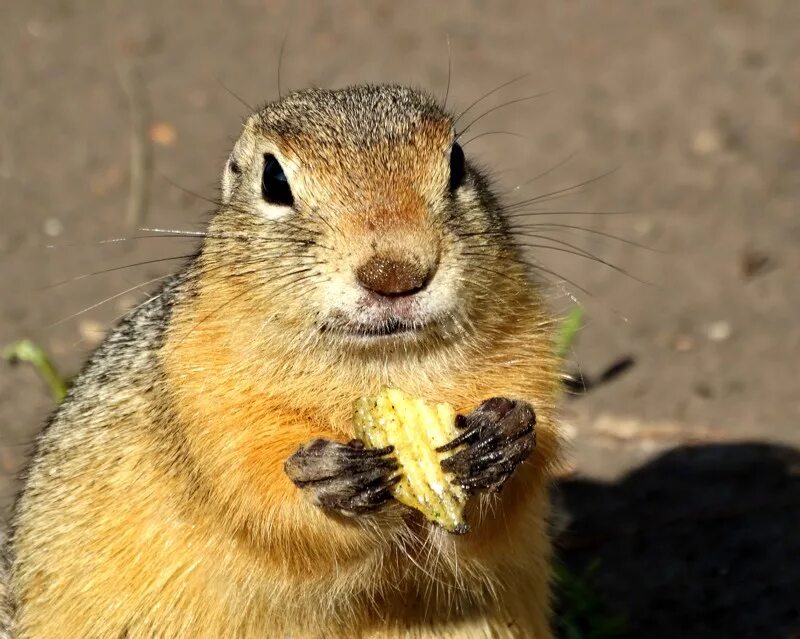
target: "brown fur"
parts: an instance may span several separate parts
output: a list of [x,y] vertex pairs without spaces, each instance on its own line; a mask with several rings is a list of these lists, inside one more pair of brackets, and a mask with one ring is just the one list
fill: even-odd
[[[14,521],[12,587],[17,637],[28,639],[91,637],[331,637],[396,638],[549,637],[548,478],[559,453],[553,408],[558,386],[548,316],[520,263],[496,201],[479,173],[469,168],[465,185],[452,197],[447,190],[452,121],[433,101],[418,92],[396,87],[357,87],[341,91],[301,91],[266,107],[249,119],[223,176],[222,200],[198,256],[154,298],[129,316],[96,352],[41,438]],[[491,396],[529,400],[537,412],[537,448],[501,493],[474,500],[468,515],[473,531],[464,537],[449,536],[396,505],[355,520],[329,514],[311,503],[287,478],[282,464],[302,444],[315,437],[349,440],[352,400],[386,384],[468,411]],[[438,262],[439,296],[454,295],[458,304],[417,334],[363,344],[341,334],[343,318],[331,310],[355,268],[378,250]],[[298,205],[295,212],[275,220],[257,212],[262,154],[280,154]]]

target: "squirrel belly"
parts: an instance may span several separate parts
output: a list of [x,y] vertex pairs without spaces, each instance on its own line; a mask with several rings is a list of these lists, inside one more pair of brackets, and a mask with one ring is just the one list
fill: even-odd
[[[40,438],[13,521],[9,586],[14,638],[288,637],[439,638],[502,636],[549,639],[548,481],[560,455],[555,406],[559,384],[549,316],[522,266],[482,177],[467,165],[465,182],[452,187],[452,120],[421,94],[397,87],[358,87],[346,90],[292,94],[249,120],[223,176],[223,201],[198,253],[158,294],[125,318],[93,355]],[[524,462],[463,479],[479,487],[467,506],[470,534],[449,535],[391,500],[350,511],[333,507],[354,484],[349,476],[334,484],[289,478],[286,461],[310,442],[325,441],[345,456],[357,454],[343,446],[353,438],[352,401],[389,385],[451,405],[467,416],[492,396],[527,403],[535,409],[535,447]],[[470,228],[490,239],[481,257],[470,257],[464,236]],[[311,131],[296,130],[305,113],[324,114]],[[326,481],[332,465],[305,469]],[[351,138],[330,142],[330,135],[344,129]],[[405,175],[405,166],[417,166],[422,176]],[[486,476],[500,492],[482,490]],[[501,263],[504,277],[492,275]]]

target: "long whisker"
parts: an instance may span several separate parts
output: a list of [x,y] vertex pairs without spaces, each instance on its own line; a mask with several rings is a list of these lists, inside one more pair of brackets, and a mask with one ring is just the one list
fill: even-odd
[[239,95],[230,88],[217,76],[216,80],[219,85],[232,97],[248,109],[249,112],[254,112],[255,108],[252,106]]
[[167,279],[173,276],[173,274],[169,274],[154,278],[127,289],[121,292],[106,298],[90,306],[85,308],[80,311],[49,325],[48,328],[54,328],[109,302],[126,294],[144,287],[156,282]]
[[524,135],[509,131],[498,130],[496,131],[489,131],[477,134],[468,140],[462,143],[462,147],[466,148],[467,145],[476,140],[489,135],[499,135],[501,134],[523,139],[528,139],[528,137]]
[[[248,293],[252,293],[252,289],[246,288],[245,289],[206,315],[202,318],[191,328],[187,334],[183,336],[176,346],[181,344],[184,341],[200,326],[224,308],[229,306],[235,301],[236,301]],[[284,274],[273,279],[273,282],[290,276],[307,272],[313,269],[309,266],[308,268],[300,269]]]
[[451,84],[452,62],[452,57],[451,42],[449,34],[447,36],[448,58],[448,64],[447,79],[446,90],[443,102],[443,110],[446,110],[450,89]]
[[505,108],[514,104],[539,98],[550,94],[550,91],[540,93],[511,100],[508,101],[499,105],[494,106],[475,118],[456,135],[456,139],[460,139],[462,135],[468,131],[475,124],[490,114],[500,109]]
[[[565,283],[570,285],[589,296],[594,298],[594,294],[581,285],[554,271],[545,267],[537,260],[525,260],[522,256],[510,255],[504,255],[502,259],[511,261],[525,268],[530,268],[550,275]],[[491,256],[491,254],[485,253],[480,253],[484,256]],[[476,245],[470,244],[475,249]],[[491,245],[482,245],[486,247]],[[479,244],[476,248],[480,248]]]
[[[174,275],[172,273],[151,279],[106,298],[54,323],[50,324],[47,328],[54,328],[90,311],[127,294],[156,282],[170,278]],[[252,264],[260,264],[260,269],[253,269],[252,272],[261,271],[265,272],[273,269],[285,268],[285,264],[263,264],[265,257],[292,257],[293,259],[308,258],[309,256],[303,253],[290,253],[283,252],[270,255],[261,254],[243,262],[238,263],[239,266],[246,266]],[[203,271],[208,275],[225,268],[231,268],[230,262],[223,262]],[[234,271],[229,275],[233,277],[244,275],[246,272],[238,271]],[[277,279],[282,279],[280,275]]]
[[493,298],[497,300],[502,303],[506,301],[500,294],[499,291],[495,290],[480,282],[474,279],[466,278],[462,276],[457,276],[457,280],[462,282],[471,286],[475,286],[479,287],[487,293],[488,293],[490,298]]
[[[56,244],[48,244],[41,247],[48,250],[54,250],[66,248],[85,247],[89,247],[107,245],[143,239],[191,239],[195,240],[199,237],[195,235],[181,235],[177,234],[163,235],[144,235],[123,237],[109,238],[101,240],[85,242],[68,242]],[[225,236],[213,235],[207,235],[205,237],[218,238],[222,238]]]
[[[518,285],[520,282],[508,274],[494,269],[491,269],[480,264],[473,263],[468,266],[469,269],[476,268],[481,270],[503,278]],[[468,252],[461,253],[466,256],[477,257],[486,257],[485,253],[467,251]]]
[[160,177],[169,183],[173,187],[188,195],[212,205],[216,208],[225,207],[233,211],[243,214],[249,214],[251,211],[244,210],[231,203],[225,203],[219,200],[208,197],[193,191],[177,183],[164,173],[159,172]]
[[[583,293],[593,298],[594,294],[574,281],[550,269],[543,266],[538,262],[536,263],[526,263],[530,268],[550,275],[563,282],[572,286]],[[573,300],[577,302],[579,300]]]
[[[92,277],[139,266],[145,266],[151,264],[158,264],[162,262],[169,262],[174,260],[189,259],[196,256],[197,252],[181,255],[177,255],[138,262],[123,265],[83,274],[60,281],[45,287],[45,290],[49,290]],[[282,250],[277,250],[277,246],[272,248],[276,249],[268,252],[259,251],[258,260],[260,261],[267,257],[302,257],[305,253],[288,253]],[[301,244],[307,246],[307,242],[294,242],[292,238],[287,238],[286,241],[291,244]],[[207,247],[203,253],[209,254],[209,250]]]
[[320,213],[318,209],[312,208],[312,213],[316,215],[332,232],[336,236],[340,231],[332,225],[327,218]]
[[[606,265],[610,267],[615,268],[612,264],[606,262],[599,257],[576,245],[571,244],[564,241],[537,234],[530,234],[522,237],[531,237],[563,245],[568,247],[573,250],[568,250],[544,244],[534,244],[523,242],[517,242],[522,246],[529,248],[558,250],[593,260]],[[469,245],[475,248],[492,248],[492,243],[480,244],[473,244]]]
[[570,153],[570,154],[548,169],[532,177],[513,188],[514,191],[518,190],[522,187],[527,185],[548,175],[565,165],[577,154],[577,150]]
[[559,229],[579,231],[607,238],[642,249],[658,253],[663,253],[659,249],[643,244],[634,241],[617,235],[591,228],[560,223],[536,223],[529,225],[510,225],[510,229],[516,233],[524,232],[527,229],[539,228],[547,230],[557,231]]
[[568,210],[557,211],[549,210],[535,210],[520,211],[510,214],[504,214],[504,217],[509,220],[528,217],[557,216],[571,216],[575,215],[584,216],[598,216],[603,217],[605,216],[632,215],[634,211],[600,211]]
[[586,180],[574,185],[556,190],[554,191],[513,203],[504,207],[505,210],[512,210],[521,206],[542,200],[551,196],[573,191],[598,181],[607,177],[619,170],[619,166],[613,169],[595,177]]
[[181,255],[155,259],[110,268],[83,274],[48,285],[44,290],[49,290],[63,286],[67,284],[79,281],[87,278],[135,267],[183,259],[188,259],[195,256],[195,253]]
[[[254,259],[245,263],[245,265],[253,265],[256,267],[245,270],[240,269],[225,275],[226,279],[249,277],[255,274],[261,274],[286,268],[286,264],[270,264],[264,265],[260,259]],[[299,255],[287,255],[287,257],[293,257],[295,262],[299,264],[315,266],[320,263],[309,256]],[[207,274],[220,269],[216,267],[206,271]],[[282,277],[272,279],[273,282]]]
[[[650,286],[655,286],[651,283],[639,278],[622,268],[582,249],[575,247],[575,250],[542,244],[536,244],[520,242],[521,245],[530,248],[556,251],[577,256],[603,265],[642,284]],[[537,236],[542,239],[564,245],[569,246],[574,246],[565,242],[544,236]]]
[[216,206],[219,206],[223,203],[195,192],[179,184],[163,172],[159,171],[157,174],[171,186],[186,194]]
[[[160,290],[142,302],[138,304],[131,309],[127,309],[113,318],[107,323],[110,325],[114,325],[121,319],[127,315],[133,313],[156,300],[162,295],[163,291]],[[82,336],[71,344],[72,349],[82,342],[88,341]]]
[[453,122],[454,126],[461,118],[465,114],[478,104],[487,98],[506,87],[523,79],[530,76],[530,72],[525,74],[519,75],[487,92],[473,102],[456,116]]
[[285,33],[281,43],[278,59],[277,74],[277,82],[278,96],[280,100],[283,96],[282,95],[281,82],[281,73],[284,54],[288,38],[288,29]]
[[[515,235],[534,237],[542,237],[555,241],[555,239],[535,234],[531,232],[537,229],[548,230],[552,232],[568,232],[572,230],[595,235],[610,239],[652,252],[663,253],[659,249],[630,240],[626,238],[592,228],[575,225],[543,222],[524,225],[509,225],[507,229]],[[464,239],[474,237],[489,237],[506,238],[507,232],[503,229],[491,229],[471,232],[456,233],[457,236]]]
[[136,230],[143,232],[159,233],[172,235],[176,234],[200,237],[205,237],[208,233],[204,231],[190,231],[184,230],[149,227],[141,227]]
[[[211,198],[202,195],[185,188],[171,180],[168,176],[161,174],[164,179],[176,188],[187,194],[213,205],[218,208],[223,207],[244,215],[252,214],[252,211],[241,208],[232,203],[227,203]],[[299,225],[283,219],[279,221],[275,221],[275,224],[280,224],[281,227],[286,227],[316,236],[321,234],[319,230]],[[333,230],[335,231],[319,212],[316,212],[317,216]]]

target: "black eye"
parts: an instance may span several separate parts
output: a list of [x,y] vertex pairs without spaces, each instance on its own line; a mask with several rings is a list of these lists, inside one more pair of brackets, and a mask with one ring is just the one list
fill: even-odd
[[293,206],[294,199],[286,176],[283,169],[277,159],[272,154],[265,154],[264,158],[265,162],[262,179],[262,196],[266,202],[273,204],[285,206]]
[[454,142],[451,149],[450,158],[450,190],[454,191],[462,185],[465,174],[465,158],[463,150],[458,142]]

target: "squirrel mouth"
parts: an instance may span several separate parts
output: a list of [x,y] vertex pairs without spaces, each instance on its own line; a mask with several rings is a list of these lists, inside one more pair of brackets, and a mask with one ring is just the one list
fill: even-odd
[[368,323],[360,322],[345,322],[333,324],[329,323],[323,324],[320,328],[320,332],[330,332],[362,339],[379,339],[418,334],[423,332],[429,324],[418,321],[414,322],[395,317],[390,317],[385,319]]
[[367,341],[406,338],[412,338],[425,332],[437,320],[430,312],[421,308],[413,296],[392,297],[365,295],[359,301],[358,305],[353,308],[334,310],[319,327],[321,332],[329,332],[353,339]]

